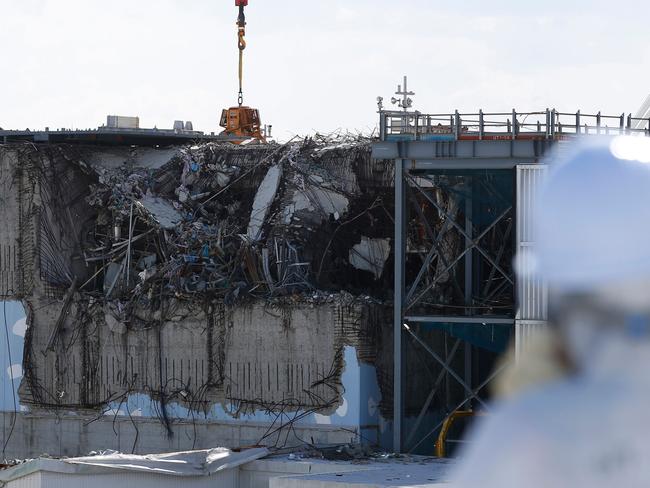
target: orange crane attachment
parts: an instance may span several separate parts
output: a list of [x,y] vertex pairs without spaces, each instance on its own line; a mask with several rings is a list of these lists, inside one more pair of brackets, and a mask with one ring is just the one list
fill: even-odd
[[246,47],[245,30],[246,22],[244,9],[248,4],[248,0],[235,0],[235,4],[239,9],[239,14],[237,22],[238,29],[237,40],[239,55],[239,69],[238,73],[239,79],[238,106],[229,108],[222,111],[220,126],[224,128],[226,134],[248,138],[253,138],[263,142],[267,142],[261,130],[261,121],[258,110],[247,106],[243,106],[243,54]]

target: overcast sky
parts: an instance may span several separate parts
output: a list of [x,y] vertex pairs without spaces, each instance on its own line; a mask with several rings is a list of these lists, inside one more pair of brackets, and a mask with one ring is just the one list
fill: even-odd
[[[599,0],[355,0],[251,0],[247,10],[248,46],[245,55],[245,102],[260,109],[264,123],[272,123],[277,137],[343,128],[368,132],[376,126],[376,95],[389,99],[404,74],[409,76],[410,86],[415,92],[415,109],[436,114],[455,110],[529,111],[553,107],[566,111],[634,113],[650,90],[650,2],[644,0],[603,1]],[[221,108],[236,104],[236,8],[233,0],[0,0],[0,126],[6,128],[98,127],[108,114],[139,115],[143,127],[171,128],[174,119],[192,120],[196,129],[216,132]]]

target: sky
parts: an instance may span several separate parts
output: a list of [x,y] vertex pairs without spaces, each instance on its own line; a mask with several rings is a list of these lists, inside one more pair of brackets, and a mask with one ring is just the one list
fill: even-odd
[[[245,52],[244,93],[246,104],[259,108],[264,123],[272,124],[277,139],[341,129],[369,133],[377,126],[376,97],[382,95],[387,105],[403,75],[408,75],[410,88],[415,91],[414,108],[424,113],[473,112],[535,111],[550,108],[571,112],[614,114],[635,112],[650,92],[650,2],[644,0],[603,1],[599,0],[457,0],[453,1],[421,0],[250,0],[247,10],[247,48]],[[236,8],[233,0],[0,0],[0,126],[6,129],[93,128],[104,123],[108,114],[140,116],[141,127],[171,128],[175,119],[193,120],[195,130],[217,131],[221,109],[237,104]]]

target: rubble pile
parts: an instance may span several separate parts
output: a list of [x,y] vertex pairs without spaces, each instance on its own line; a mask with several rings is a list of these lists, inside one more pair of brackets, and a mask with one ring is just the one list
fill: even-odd
[[[83,248],[84,260],[94,273],[79,286],[80,291],[103,296],[108,301],[121,301],[121,310],[162,297],[191,298],[206,296],[223,299],[227,305],[248,298],[269,298],[319,290],[313,263],[323,264],[324,255],[316,256],[317,246],[310,246],[310,241],[321,227],[343,222],[361,192],[352,168],[356,160],[369,158],[369,142],[362,139],[324,142],[308,139],[287,144],[249,148],[211,144],[182,148],[163,167],[95,167],[97,181],[91,188],[87,202],[96,212],[96,222],[87,234]],[[390,242],[387,236],[377,239],[364,236],[349,245],[349,265],[365,271],[376,281],[380,278],[390,251]]]

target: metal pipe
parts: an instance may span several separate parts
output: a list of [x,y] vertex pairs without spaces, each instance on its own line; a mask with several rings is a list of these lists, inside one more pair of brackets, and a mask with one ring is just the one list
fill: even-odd
[[452,425],[457,419],[475,416],[477,413],[472,410],[456,410],[447,416],[443,424],[435,445],[435,456],[441,458],[446,457],[446,448],[445,444],[447,440],[447,436]]

